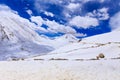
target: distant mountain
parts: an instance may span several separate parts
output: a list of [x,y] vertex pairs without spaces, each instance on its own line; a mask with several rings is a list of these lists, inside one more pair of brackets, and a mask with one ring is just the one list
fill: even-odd
[[111,31],[113,32],[103,34],[90,37],[85,38],[80,41],[80,42],[69,44],[65,46],[55,50],[49,53],[49,55],[40,56],[33,58],[36,59],[40,59],[38,58],[43,59],[67,59],[82,60],[82,59],[85,60],[97,59],[97,56],[102,53],[102,55],[103,53],[106,59],[110,59],[119,58],[120,56],[120,38],[119,33],[120,35],[120,30],[118,29],[114,31]]
[[57,48],[59,48],[65,46],[65,45],[77,42],[78,40],[74,35],[70,34],[65,34],[65,35],[58,37],[57,36],[54,40],[54,42],[52,42],[54,47]]
[[57,49],[66,45],[78,42],[79,39],[74,36],[75,35],[70,34],[66,34],[58,37],[54,37],[56,38],[51,39],[48,37],[44,35],[41,35],[42,37],[46,39],[46,41],[45,39],[42,43],[41,41],[41,44],[45,44],[51,46],[55,49]]

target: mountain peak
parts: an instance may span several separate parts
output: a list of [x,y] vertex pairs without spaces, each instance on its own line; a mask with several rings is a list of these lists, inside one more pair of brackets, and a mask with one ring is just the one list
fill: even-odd
[[76,42],[78,40],[74,35],[70,34],[66,34],[62,36],[57,39],[61,39],[65,40],[65,39],[69,41],[70,42]]

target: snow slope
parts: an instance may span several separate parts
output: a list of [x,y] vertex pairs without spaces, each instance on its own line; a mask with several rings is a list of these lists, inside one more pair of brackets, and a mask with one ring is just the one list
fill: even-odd
[[66,45],[74,43],[78,41],[78,40],[74,35],[70,34],[65,34],[65,35],[58,37],[57,37],[54,39],[50,41],[50,40],[47,42],[46,43],[50,45],[56,49],[57,49]]
[[119,37],[120,31],[118,30],[116,31],[115,31],[108,33],[103,34],[90,37],[86,38],[85,37],[82,41],[71,44],[69,44],[65,46],[55,50],[49,53],[49,55],[40,56],[33,58],[36,59],[60,59],[58,58],[65,59],[73,59],[71,60],[76,59],[96,59],[97,56],[101,53],[103,53],[104,54],[106,59],[115,58],[120,57],[120,35]]
[[42,44],[43,41],[47,41],[48,40],[40,36],[34,31],[35,27],[35,25],[31,23],[27,20],[21,17],[15,13],[8,11],[0,11],[0,60],[5,60],[12,57],[25,57],[35,55],[39,55],[44,54],[49,52],[54,49],[53,48],[49,46]]
[[[86,38],[79,42],[69,44],[69,45],[62,47],[52,52],[47,55],[35,57],[23,60],[15,61],[6,61],[2,62],[1,60],[0,64],[1,68],[0,69],[0,79],[3,80],[45,80],[119,80],[120,78],[120,63],[120,42],[118,42],[120,38],[117,34],[119,34],[120,32],[120,31],[116,31],[112,32],[87,38]],[[105,55],[105,59],[95,60],[96,56],[100,53],[102,53]],[[116,34],[117,39],[115,39],[111,40],[111,36],[110,35],[115,36]],[[103,38],[104,41],[95,38],[99,38],[99,37]],[[94,39],[96,39],[97,40],[95,42]],[[8,67],[9,65],[9,69]]]

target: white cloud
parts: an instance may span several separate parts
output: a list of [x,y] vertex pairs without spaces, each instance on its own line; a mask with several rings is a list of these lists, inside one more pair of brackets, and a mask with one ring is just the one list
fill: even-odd
[[60,0],[59,1],[57,0],[35,0],[34,6],[35,8],[38,12],[43,11],[43,12],[48,8],[50,7],[46,5],[49,4],[54,4],[59,5],[64,1]]
[[69,24],[73,26],[75,26],[79,28],[88,28],[92,26],[98,26],[99,25],[99,21],[95,18],[94,18],[87,16],[83,17],[79,16],[76,16],[70,20]]
[[46,21],[45,21],[44,25],[45,23],[48,27],[49,26],[48,30],[54,32],[55,33],[59,32],[64,33],[71,33],[72,34],[77,32],[72,28],[71,27],[60,24],[54,21],[50,21],[48,20]]
[[82,0],[83,4],[84,3],[91,1],[95,1],[93,0]]
[[25,11],[31,16],[31,15],[34,13],[30,10]]
[[51,17],[54,17],[54,14],[50,12],[45,11],[44,14]]
[[99,20],[105,20],[109,19],[108,8],[101,8],[103,9],[98,9],[98,11],[97,15],[99,16]]
[[71,15],[70,14],[66,12],[67,13],[64,12],[65,17],[70,18],[73,16]]
[[78,3],[71,3],[65,7],[69,8],[68,9],[72,10],[76,9],[80,7],[80,4]]
[[87,16],[94,17],[96,17],[100,20],[105,20],[109,19],[109,18],[108,10],[110,9],[103,7],[105,8],[97,9],[99,10],[95,10],[91,13],[88,13]]
[[102,3],[106,0],[100,0],[101,4]]
[[46,28],[41,27],[44,22],[44,21],[40,16],[36,16],[35,18],[35,16],[31,16],[31,21],[37,24],[37,26],[35,28],[36,31],[40,31],[42,33],[47,33],[49,31],[45,29]]
[[116,13],[112,18],[111,16],[109,24],[111,26],[112,30],[120,28],[120,12]]
[[[98,1],[102,3],[106,0],[82,0],[83,4],[84,3],[91,1]],[[109,0],[107,0],[107,1],[108,1]]]
[[55,4],[59,3],[59,1],[53,0],[35,0],[36,3],[42,2],[43,3],[51,3]]
[[37,23],[38,26],[42,26],[42,25],[44,21],[40,16],[34,17],[36,16],[32,16],[31,19],[31,21]]
[[35,16],[37,17],[33,16],[31,17],[31,21],[37,23],[40,28],[42,25],[43,24],[47,25],[49,27],[47,29],[39,28],[40,31],[48,32],[53,33],[58,33],[59,32],[64,33],[68,33],[75,34],[76,32],[74,29],[68,26],[63,25],[58,23],[54,21],[47,20],[43,20],[40,16]]

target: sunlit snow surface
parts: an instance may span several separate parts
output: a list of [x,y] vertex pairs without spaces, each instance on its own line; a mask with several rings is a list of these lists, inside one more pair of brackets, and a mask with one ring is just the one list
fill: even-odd
[[60,48],[55,50],[51,52],[47,55],[43,56],[35,57],[35,59],[43,59],[48,60],[53,58],[56,59],[67,59],[71,60],[78,59],[96,59],[97,56],[101,53],[103,53],[104,54],[106,59],[115,58],[120,57],[120,36],[117,34],[120,34],[120,30],[115,30],[115,31],[108,33],[107,33],[100,35],[90,37],[82,39],[80,42],[73,43]]

